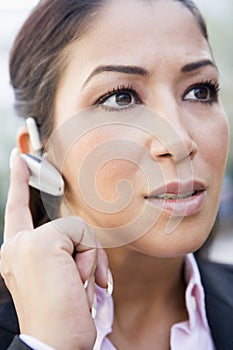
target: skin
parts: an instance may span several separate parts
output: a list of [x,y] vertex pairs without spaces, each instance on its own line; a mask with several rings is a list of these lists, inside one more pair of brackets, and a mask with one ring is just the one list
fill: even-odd
[[[164,144],[153,135],[132,126],[121,125],[117,127],[110,125],[92,130],[75,142],[66,155],[63,165],[63,174],[66,181],[66,198],[70,211],[83,218],[90,227],[119,227],[131,221],[148,205],[144,195],[150,190],[177,179],[180,173],[181,179],[198,180],[205,186],[205,196],[202,204],[195,214],[184,216],[170,236],[165,232],[172,213],[153,208],[155,215],[160,217],[149,231],[128,244],[106,249],[108,261],[103,249],[95,249],[97,244],[86,224],[70,225],[64,217],[65,236],[58,228],[63,221],[54,224],[47,224],[34,231],[28,208],[28,193],[27,182],[29,174],[22,160],[15,156],[12,161],[12,180],[6,212],[6,228],[1,267],[6,282],[13,295],[20,321],[21,331],[34,336],[58,349],[92,349],[95,336],[94,327],[88,310],[93,300],[93,283],[95,278],[98,284],[106,289],[108,263],[114,276],[114,294],[115,316],[111,341],[120,349],[152,349],[156,343],[160,349],[169,349],[170,325],[188,318],[184,302],[185,286],[182,275],[184,255],[199,248],[207,238],[214,221],[218,206],[228,147],[228,124],[220,101],[207,91],[205,98],[198,101],[191,87],[210,81],[216,83],[219,76],[208,45],[191,14],[179,2],[159,0],[151,3],[129,0],[120,0],[106,5],[95,25],[95,30],[67,48],[69,60],[58,86],[55,103],[55,123],[57,129],[73,115],[90,107],[110,90],[130,85],[140,97],[140,104],[158,113],[175,131],[178,136],[177,142],[169,144],[169,138]],[[136,155],[136,165],[126,160],[113,160],[103,165],[96,177],[96,188],[105,201],[112,201],[117,198],[116,185],[121,179],[127,179],[134,187],[131,204],[117,214],[101,213],[87,205],[82,197],[82,189],[77,180],[77,176],[88,153],[103,142],[119,138],[142,145],[142,153]],[[107,71],[92,75],[96,68],[103,65],[137,66],[146,70],[146,75]],[[153,183],[146,184],[147,178],[140,169],[149,158],[157,165],[158,173],[154,174]],[[23,287],[27,276],[21,276],[22,269],[28,272],[33,290],[28,302],[28,291]],[[27,135],[22,132],[19,138],[20,150],[27,151]],[[189,64],[206,61],[204,66],[184,72],[183,68]],[[71,259],[74,242],[81,242],[83,225],[86,238],[85,244],[75,244],[76,259]],[[39,299],[41,314],[35,319],[31,316]],[[50,313],[54,315],[55,325],[51,330],[47,319]],[[41,299],[41,289],[37,284],[40,275],[40,285],[48,286]],[[87,296],[82,284],[86,279],[90,281]],[[102,111],[106,113],[106,104],[115,102],[112,98],[105,101]],[[57,146],[63,155],[64,150],[62,142]],[[10,259],[17,246],[17,255]],[[88,338],[79,336],[88,333]],[[56,305],[65,306],[57,310]],[[136,151],[132,148],[132,158]],[[24,254],[28,249],[32,254]],[[80,316],[83,322],[77,322]],[[69,334],[78,334],[72,338]],[[19,208],[18,202],[24,204]]]
[[[56,99],[56,127],[78,112],[92,106],[96,100],[109,91],[122,85],[132,85],[142,100],[142,105],[155,111],[170,123],[180,137],[179,143],[188,150],[187,155],[180,154],[175,159],[179,144],[163,146],[159,141],[147,134],[133,127],[122,126],[118,128],[111,126],[95,129],[77,141],[69,151],[64,162],[63,171],[68,186],[67,197],[69,204],[74,212],[84,218],[87,223],[98,226],[104,223],[107,227],[120,226],[132,220],[145,206],[144,194],[148,191],[145,178],[139,169],[146,157],[152,157],[159,166],[164,177],[161,182],[161,176],[154,180],[150,187],[157,188],[163,184],[177,179],[177,168],[181,174],[181,181],[185,178],[189,180],[195,179],[201,181],[207,189],[208,194],[201,211],[196,215],[185,218],[172,235],[164,235],[168,219],[167,213],[162,213],[152,232],[135,243],[136,247],[154,256],[171,256],[185,254],[198,248],[207,237],[212,226],[218,206],[220,189],[224,170],[227,148],[228,130],[225,114],[220,102],[211,104],[184,100],[184,94],[192,85],[210,80],[214,82],[218,82],[218,73],[214,65],[208,65],[187,73],[180,72],[182,68],[190,63],[213,59],[208,45],[191,14],[180,4],[171,1],[157,2],[150,5],[139,2],[133,5],[129,0],[123,7],[127,10],[131,9],[131,15],[129,19],[126,10],[122,15],[120,3],[109,6],[104,11],[104,23],[101,18],[96,25],[95,30],[71,47],[69,64],[59,84]],[[119,138],[135,141],[149,151],[145,156],[140,154],[137,159],[137,166],[124,160],[112,161],[102,167],[97,175],[96,182],[97,190],[104,199],[110,201],[116,199],[116,186],[120,179],[126,179],[134,185],[134,192],[131,204],[124,210],[115,215],[102,214],[88,206],[82,198],[77,176],[88,152],[100,143]],[[148,70],[148,76],[142,76],[113,72],[103,72],[88,79],[97,66],[109,65],[138,66]],[[192,173],[181,173],[187,164],[187,158],[191,163]],[[208,212],[215,214],[207,219]],[[138,52],[138,40],[142,49]],[[201,223],[202,233],[198,232]],[[177,15],[173,18],[173,9]],[[75,158],[76,166],[72,165]],[[170,146],[170,151],[166,150]]]

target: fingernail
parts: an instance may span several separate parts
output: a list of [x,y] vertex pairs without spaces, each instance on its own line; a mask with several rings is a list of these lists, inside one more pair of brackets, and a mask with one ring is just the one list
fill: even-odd
[[84,289],[87,289],[89,283],[88,278],[83,284]]
[[95,292],[94,295],[92,307],[91,311],[92,319],[95,319],[96,318],[97,310],[97,298]]
[[108,270],[108,286],[106,292],[107,296],[111,297],[110,296],[112,295],[113,291],[113,279],[112,274],[109,268]]
[[12,168],[15,158],[19,153],[18,148],[14,147],[16,148],[13,148],[10,155],[9,164],[10,169],[12,169]]

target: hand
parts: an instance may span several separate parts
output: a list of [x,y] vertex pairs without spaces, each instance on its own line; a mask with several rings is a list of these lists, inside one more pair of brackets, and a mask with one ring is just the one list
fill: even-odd
[[[5,215],[5,221],[4,242],[1,248],[1,273],[9,290],[12,295],[18,316],[21,333],[30,335],[59,350],[92,349],[96,338],[96,331],[90,311],[94,298],[94,282],[103,288],[107,288],[108,272],[107,258],[103,249],[97,248],[98,244],[90,228],[79,217],[68,217],[56,220],[34,230],[29,205],[29,190],[28,186],[29,172],[24,162],[18,155],[13,154],[11,164],[11,181]],[[84,281],[88,281],[88,287],[84,288]]]

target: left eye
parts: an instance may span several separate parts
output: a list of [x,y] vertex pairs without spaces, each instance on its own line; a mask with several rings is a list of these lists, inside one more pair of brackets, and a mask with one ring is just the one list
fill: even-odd
[[140,102],[136,92],[128,90],[118,90],[120,91],[115,91],[111,92],[104,96],[99,99],[98,104],[107,107],[111,109],[122,109],[127,108],[136,104],[139,104]]
[[214,102],[217,100],[217,96],[218,90],[214,85],[200,85],[193,87],[185,94],[184,99],[185,100],[195,101],[204,102]]

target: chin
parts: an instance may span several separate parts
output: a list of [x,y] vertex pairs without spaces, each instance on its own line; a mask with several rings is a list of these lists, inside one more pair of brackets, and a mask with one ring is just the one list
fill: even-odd
[[157,222],[151,230],[141,237],[130,244],[132,248],[143,254],[159,258],[173,258],[186,255],[194,252],[200,249],[208,238],[215,221],[214,218],[211,220],[207,220],[205,215],[199,215],[199,218],[187,217],[183,218],[180,222],[177,219],[173,221],[173,229],[169,233],[167,229],[167,224],[161,224],[161,222]]

